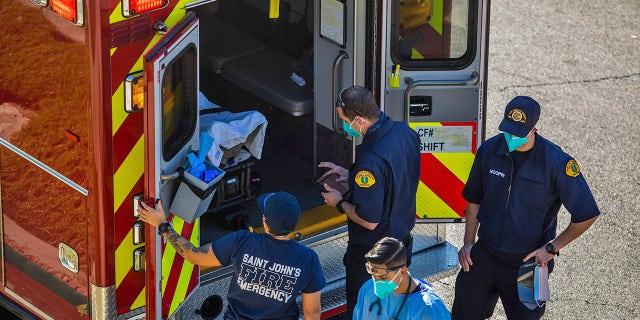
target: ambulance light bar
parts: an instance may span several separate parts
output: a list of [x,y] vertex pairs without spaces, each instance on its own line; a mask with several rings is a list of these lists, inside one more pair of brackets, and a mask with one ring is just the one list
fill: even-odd
[[123,16],[126,17],[130,17],[149,11],[165,7],[168,3],[168,0],[122,0]]
[[[70,21],[74,24],[79,26],[83,25],[83,0],[50,0],[50,6],[52,10],[57,14],[65,18]],[[46,2],[46,0],[40,0],[40,2]]]

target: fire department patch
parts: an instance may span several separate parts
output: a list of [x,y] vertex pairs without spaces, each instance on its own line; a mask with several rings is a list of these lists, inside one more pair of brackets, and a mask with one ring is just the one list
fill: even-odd
[[367,171],[360,171],[356,173],[355,178],[355,182],[359,187],[364,188],[368,188],[374,185],[376,181],[375,178],[372,173],[371,173]]
[[523,124],[526,123],[526,115],[523,110],[519,109],[514,109],[510,111],[507,117],[511,119],[516,122],[523,123]]
[[566,173],[567,175],[572,177],[576,177],[580,174],[580,170],[579,166],[575,160],[572,159],[568,161],[566,165]]

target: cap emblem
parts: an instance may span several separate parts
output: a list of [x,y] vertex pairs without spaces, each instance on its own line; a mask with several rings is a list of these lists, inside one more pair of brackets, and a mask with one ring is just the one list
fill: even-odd
[[507,117],[512,120],[516,122],[523,123],[523,124],[526,123],[526,114],[520,109],[514,109],[510,111]]

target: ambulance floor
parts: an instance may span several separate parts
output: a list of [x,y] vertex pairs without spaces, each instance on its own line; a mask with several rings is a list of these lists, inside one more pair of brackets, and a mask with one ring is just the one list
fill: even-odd
[[[255,198],[247,201],[239,205],[234,206],[215,212],[208,212],[201,217],[201,244],[210,242],[238,229],[252,229],[256,232],[263,232],[261,215],[257,206],[256,197],[264,193],[283,191],[293,194],[298,200],[302,211],[302,216],[292,237],[298,232],[301,238],[306,238],[332,228],[346,224],[346,217],[338,212],[335,208],[329,207],[324,204],[320,189],[314,185],[314,170],[313,166],[295,155],[269,144],[265,144],[261,159],[256,161],[251,172],[260,178],[260,186],[256,192]],[[244,220],[241,216],[249,218]]]

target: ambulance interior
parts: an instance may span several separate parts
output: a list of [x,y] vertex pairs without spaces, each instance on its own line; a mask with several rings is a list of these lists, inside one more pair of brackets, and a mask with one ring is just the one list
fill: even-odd
[[[211,161],[226,171],[220,182],[208,210],[201,218],[201,243],[209,242],[235,230],[252,228],[258,232],[262,232],[262,221],[255,198],[263,192],[287,191],[297,197],[303,214],[296,230],[301,240],[346,224],[346,217],[324,204],[320,188],[314,183],[316,176],[325,171],[314,164],[314,137],[336,143],[328,143],[333,150],[320,151],[329,156],[318,160],[336,162],[348,168],[351,160],[351,141],[323,127],[314,129],[313,94],[313,0],[280,0],[279,18],[269,19],[269,0],[221,0],[190,8],[200,20],[200,107],[201,131],[209,130],[215,141],[221,140],[220,132],[211,129],[211,121],[225,113],[245,115],[251,119],[238,125],[249,125],[247,142],[221,146],[220,164]],[[266,130],[261,126],[266,119]]]

